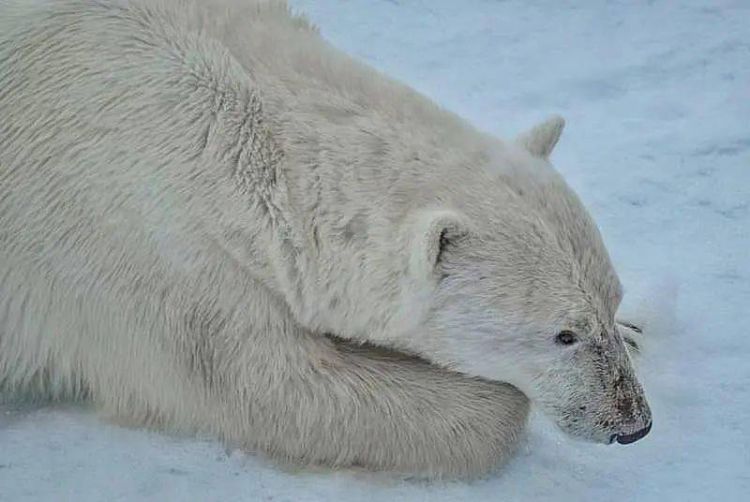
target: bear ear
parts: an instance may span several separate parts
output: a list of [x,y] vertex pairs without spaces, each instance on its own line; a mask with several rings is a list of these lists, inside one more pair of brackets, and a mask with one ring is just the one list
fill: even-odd
[[433,209],[421,211],[414,216],[414,223],[411,227],[411,238],[412,242],[409,268],[412,273],[422,279],[436,277],[435,272],[443,254],[446,249],[468,233],[468,224],[463,216],[452,210]]
[[560,115],[554,115],[517,137],[516,143],[520,145],[533,155],[540,158],[547,159],[557,143],[561,135],[565,125],[565,121]]

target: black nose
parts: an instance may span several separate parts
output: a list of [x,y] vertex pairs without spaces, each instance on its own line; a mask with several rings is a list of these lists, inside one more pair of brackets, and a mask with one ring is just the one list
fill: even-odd
[[629,444],[637,441],[641,439],[647,435],[650,431],[652,426],[652,421],[646,427],[634,433],[622,435],[618,434],[616,437],[617,442],[620,444]]

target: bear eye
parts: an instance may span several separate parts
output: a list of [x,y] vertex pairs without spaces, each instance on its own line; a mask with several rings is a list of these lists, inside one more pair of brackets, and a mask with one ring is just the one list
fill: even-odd
[[556,343],[563,345],[571,345],[577,342],[577,336],[573,332],[565,330],[559,333],[556,337]]

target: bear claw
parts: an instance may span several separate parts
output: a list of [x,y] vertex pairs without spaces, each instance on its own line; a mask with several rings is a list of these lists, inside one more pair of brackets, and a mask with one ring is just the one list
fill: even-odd
[[626,321],[618,321],[617,322],[618,327],[621,328],[620,332],[627,347],[632,353],[640,353],[641,347],[637,339],[643,336],[643,329],[639,326]]

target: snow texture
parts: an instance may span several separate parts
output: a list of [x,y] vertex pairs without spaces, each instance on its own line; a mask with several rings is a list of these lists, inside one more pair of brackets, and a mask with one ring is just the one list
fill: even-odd
[[565,115],[569,124],[552,159],[596,217],[628,293],[621,312],[644,323],[649,337],[639,371],[653,410],[654,427],[647,439],[630,446],[601,446],[566,439],[545,420],[535,415],[530,434],[518,457],[498,473],[474,482],[433,483],[354,471],[284,471],[258,457],[224,449],[218,442],[116,427],[83,407],[0,407],[0,500],[213,500],[224,499],[318,501],[338,500],[409,501],[475,500],[740,501],[750,493],[750,437],[744,429],[750,422],[750,338],[741,323],[747,318],[750,301],[750,3],[742,0],[667,1],[385,0],[293,0],[335,45],[411,85],[485,129],[507,138],[551,113]]

